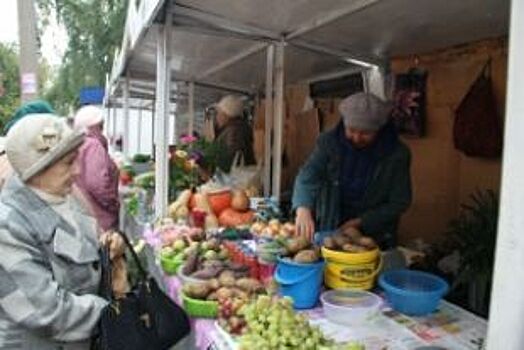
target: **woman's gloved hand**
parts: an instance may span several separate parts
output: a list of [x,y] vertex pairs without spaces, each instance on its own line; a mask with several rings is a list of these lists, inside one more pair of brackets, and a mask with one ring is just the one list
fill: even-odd
[[309,208],[303,207],[299,207],[296,211],[296,217],[295,222],[297,234],[309,240],[307,241],[312,241],[315,230],[315,224],[313,219],[312,212]]
[[100,245],[109,247],[110,257],[111,260],[115,260],[115,259],[123,256],[125,251],[125,243],[123,239],[119,233],[112,231],[107,231],[100,236]]

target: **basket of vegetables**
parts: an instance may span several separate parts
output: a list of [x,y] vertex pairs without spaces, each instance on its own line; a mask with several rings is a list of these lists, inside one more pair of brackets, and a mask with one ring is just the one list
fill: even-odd
[[183,306],[188,315],[192,317],[207,318],[213,318],[217,317],[218,311],[219,306],[217,301],[213,301],[203,300],[191,298],[184,293],[182,293],[182,298]]
[[213,318],[217,316],[219,307],[219,302],[226,300],[239,299],[245,301],[249,300],[251,296],[265,292],[263,285],[256,279],[246,277],[236,278],[235,272],[231,270],[224,270],[218,277],[202,282],[185,284],[182,290],[182,300],[184,308],[189,315],[193,317]]

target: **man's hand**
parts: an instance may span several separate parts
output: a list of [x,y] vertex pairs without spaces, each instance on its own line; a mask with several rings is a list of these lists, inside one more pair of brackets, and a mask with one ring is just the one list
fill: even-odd
[[312,240],[315,229],[315,224],[313,219],[311,209],[303,207],[299,207],[296,212],[296,217],[295,222],[297,234],[304,237],[310,241]]

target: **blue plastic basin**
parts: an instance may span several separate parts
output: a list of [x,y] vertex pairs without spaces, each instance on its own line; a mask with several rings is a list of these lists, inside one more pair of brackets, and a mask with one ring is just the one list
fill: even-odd
[[385,292],[387,300],[393,309],[402,313],[409,315],[420,316],[432,313],[438,306],[442,297],[449,291],[449,286],[447,282],[438,276],[424,272],[404,269],[399,270],[392,270],[382,273],[379,279],[379,284]]

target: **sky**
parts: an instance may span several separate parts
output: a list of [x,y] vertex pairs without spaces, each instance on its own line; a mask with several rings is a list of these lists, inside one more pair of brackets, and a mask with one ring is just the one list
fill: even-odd
[[[56,66],[60,64],[62,56],[67,44],[67,35],[63,27],[61,27],[54,21],[52,21],[45,31],[41,40],[42,44],[41,53],[48,61],[52,66]],[[13,42],[18,43],[18,25],[17,0],[0,0],[0,42],[7,43]]]

